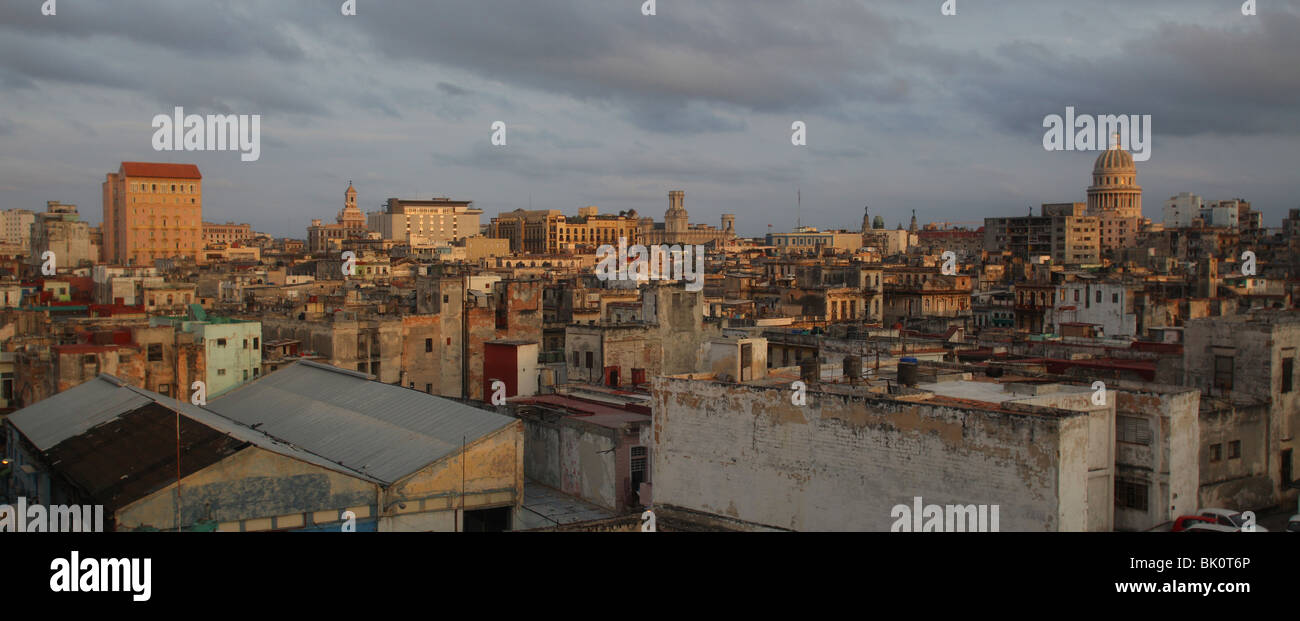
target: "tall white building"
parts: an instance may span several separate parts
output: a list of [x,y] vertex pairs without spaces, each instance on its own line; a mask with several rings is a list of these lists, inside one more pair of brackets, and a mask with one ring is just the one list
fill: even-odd
[[1192,226],[1194,219],[1201,216],[1203,201],[1201,197],[1189,192],[1183,192],[1166,200],[1164,204],[1163,221],[1166,228],[1186,228]]
[[472,201],[454,201],[447,198],[435,198],[428,200],[406,200],[389,198],[385,211],[372,212],[367,215],[367,228],[382,235],[384,239],[394,240],[416,246],[430,246],[446,244],[479,234],[481,210],[473,207]]

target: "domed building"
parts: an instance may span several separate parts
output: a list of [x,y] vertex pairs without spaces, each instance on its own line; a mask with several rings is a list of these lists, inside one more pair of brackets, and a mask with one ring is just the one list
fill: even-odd
[[1102,250],[1112,250],[1133,245],[1142,224],[1142,189],[1136,182],[1136,166],[1132,155],[1120,146],[1118,136],[1112,140],[1111,146],[1096,159],[1092,174],[1092,184],[1087,191],[1087,215],[1099,218]]

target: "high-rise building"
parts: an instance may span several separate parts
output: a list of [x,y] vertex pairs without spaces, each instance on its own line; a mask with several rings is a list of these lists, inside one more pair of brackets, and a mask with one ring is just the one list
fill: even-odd
[[1029,216],[1006,218],[986,218],[984,230],[984,249],[993,252],[1009,250],[1013,257],[1027,260],[1035,256],[1049,255],[1055,265],[1079,264],[1088,265],[1100,263],[1100,223],[1098,218],[1085,215],[1086,209],[1083,203],[1042,204],[1040,216]]
[[122,162],[118,172],[107,174],[103,187],[103,261],[123,265],[152,265],[154,260],[176,257],[189,257],[197,260],[202,248],[202,177],[196,165],[167,163]]

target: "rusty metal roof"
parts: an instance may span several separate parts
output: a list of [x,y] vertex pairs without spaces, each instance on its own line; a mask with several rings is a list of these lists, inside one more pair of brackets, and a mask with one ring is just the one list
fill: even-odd
[[101,374],[96,378],[20,410],[9,416],[8,421],[40,451],[49,451],[62,443],[152,404],[156,404],[234,439],[313,464],[376,482],[373,478],[286,442],[206,408],[193,405],[132,386],[109,374]]
[[188,476],[251,445],[378,484],[378,480],[204,408],[185,403],[126,384],[113,376],[102,374],[96,378],[13,413],[7,420],[23,437],[43,453],[53,470],[110,511],[173,483],[177,475],[177,425],[180,433],[180,476]]
[[516,419],[415,390],[374,381],[366,374],[308,361],[300,361],[215,398],[206,408],[292,445],[389,484],[459,450],[462,440],[467,443],[515,423]]

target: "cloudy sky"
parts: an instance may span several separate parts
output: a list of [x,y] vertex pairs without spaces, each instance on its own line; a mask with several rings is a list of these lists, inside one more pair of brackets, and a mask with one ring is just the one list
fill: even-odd
[[[1241,16],[1241,0],[956,0],[957,16],[940,15],[941,0],[657,0],[657,16],[643,17],[639,0],[357,0],[357,16],[343,17],[339,0],[57,0],[57,15],[41,15],[42,0],[0,0],[0,208],[43,209],[46,199],[76,203],[87,220],[100,222],[100,183],[122,160],[196,162],[204,175],[204,220],[250,222],[258,231],[303,237],[310,218],[333,219],[353,179],[364,210],[376,210],[387,197],[472,199],[488,216],[518,208],[634,210],[662,219],[669,190],[683,189],[692,221],[717,224],[721,213],[735,213],[742,235],[794,227],[796,187],[801,189],[805,225],[857,228],[864,204],[894,227],[916,210],[921,221],[975,221],[994,215],[1018,215],[1043,202],[1084,201],[1095,152],[1045,152],[1043,118],[1073,105],[1080,113],[1152,115],[1152,158],[1138,165],[1146,216],[1159,219],[1163,199],[1183,190],[1216,198],[1246,197],[1274,227],[1300,200],[1300,4],[1278,0],[1258,0],[1258,16]],[[261,159],[244,163],[235,152],[155,152],[151,119],[179,105],[188,113],[261,114]],[[791,146],[791,122],[807,123],[807,147]],[[507,146],[490,145],[492,122],[507,123]]]

